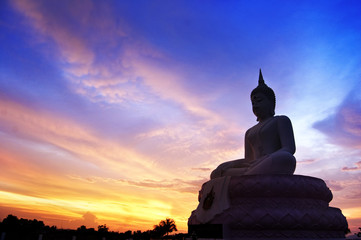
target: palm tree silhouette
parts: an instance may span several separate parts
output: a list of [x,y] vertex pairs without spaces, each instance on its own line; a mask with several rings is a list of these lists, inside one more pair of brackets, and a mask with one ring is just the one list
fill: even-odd
[[154,231],[158,232],[162,237],[165,233],[168,237],[168,234],[174,231],[177,231],[177,228],[174,220],[169,218],[166,218],[166,220],[161,220],[159,224],[154,226]]

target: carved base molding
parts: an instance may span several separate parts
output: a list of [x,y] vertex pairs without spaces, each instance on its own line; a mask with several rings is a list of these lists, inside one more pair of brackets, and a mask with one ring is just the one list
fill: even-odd
[[[347,228],[347,222],[341,211],[337,208],[329,207],[329,203],[332,199],[332,193],[322,179],[312,177],[296,175],[251,175],[249,176],[232,176],[227,187],[229,191],[224,191],[228,196],[229,207],[222,212],[217,214],[210,220],[207,223],[199,221],[199,216],[208,210],[204,207],[201,213],[198,209],[193,211],[188,221],[189,229],[189,233],[201,237],[211,238],[209,235],[205,236],[201,236],[207,226],[218,225],[222,224],[222,239],[344,239]],[[201,196],[199,205],[203,205],[202,197]],[[205,194],[202,189],[200,192],[201,195]],[[197,234],[198,228],[203,230]],[[213,194],[216,198],[217,191]],[[211,209],[208,202],[207,208]],[[213,238],[220,238],[218,235]]]

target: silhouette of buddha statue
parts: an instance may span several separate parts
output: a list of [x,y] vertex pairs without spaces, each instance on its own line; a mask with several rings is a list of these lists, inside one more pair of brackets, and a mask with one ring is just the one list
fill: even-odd
[[295,144],[292,126],[290,119],[285,116],[275,116],[275,95],[272,89],[267,86],[264,81],[261,70],[260,69],[258,86],[251,92],[251,99],[253,112],[257,118],[258,124],[248,129],[245,135],[245,158],[226,162],[219,165],[211,174],[211,179],[226,176],[257,175],[255,174],[293,174],[296,166],[296,160],[293,155],[295,152]]

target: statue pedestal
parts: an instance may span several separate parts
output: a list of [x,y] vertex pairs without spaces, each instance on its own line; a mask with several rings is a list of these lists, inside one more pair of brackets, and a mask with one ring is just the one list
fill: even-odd
[[340,209],[329,207],[329,203],[332,199],[332,194],[323,180],[312,177],[296,175],[250,175],[246,176],[230,176],[213,179],[203,184],[199,197],[199,206],[192,213],[188,221],[189,234],[201,238],[226,239],[344,239],[347,228],[347,222]]

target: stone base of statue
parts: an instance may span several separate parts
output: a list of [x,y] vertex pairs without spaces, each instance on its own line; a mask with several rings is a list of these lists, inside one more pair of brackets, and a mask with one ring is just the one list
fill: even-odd
[[203,184],[199,197],[199,205],[192,213],[188,221],[189,233],[193,238],[236,239],[344,239],[348,225],[346,219],[338,208],[329,207],[329,203],[332,199],[332,194],[323,180],[312,177],[296,175],[249,175],[245,176],[230,176],[213,179]]

